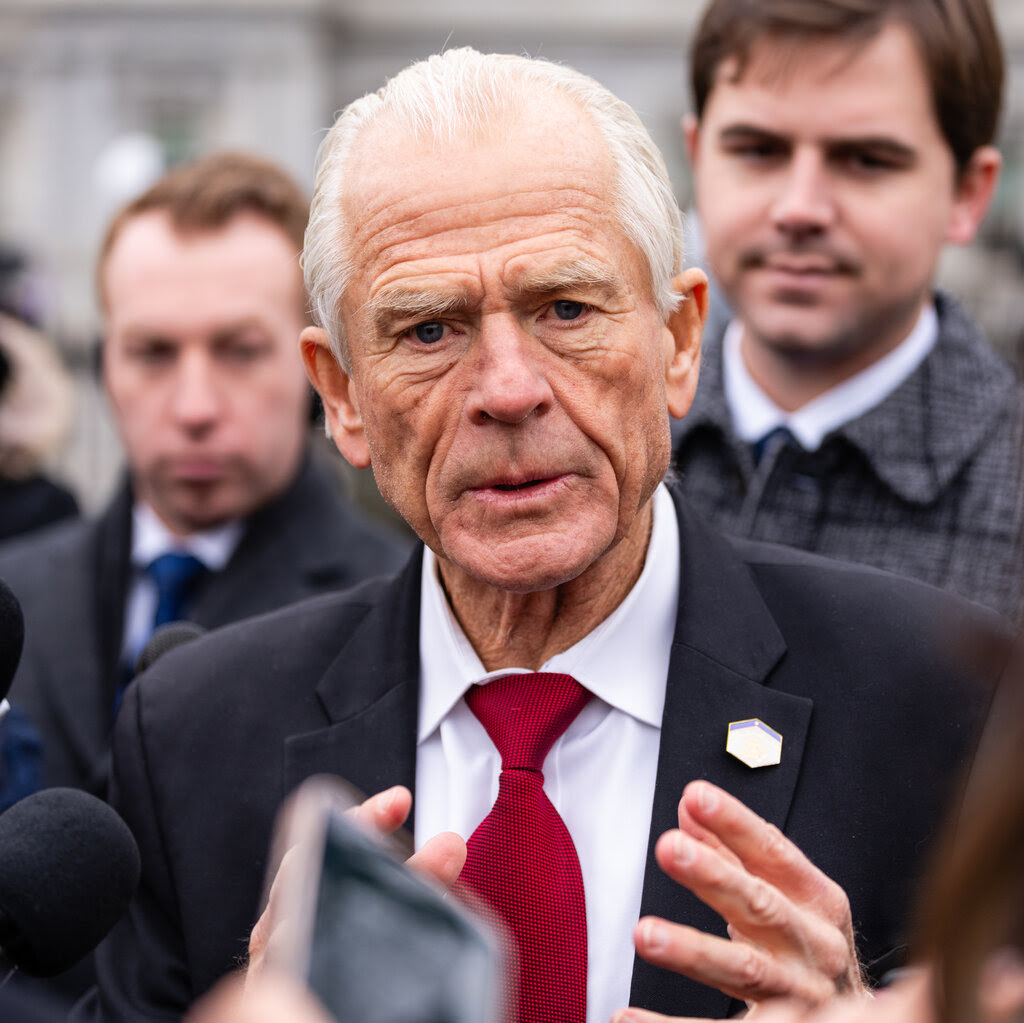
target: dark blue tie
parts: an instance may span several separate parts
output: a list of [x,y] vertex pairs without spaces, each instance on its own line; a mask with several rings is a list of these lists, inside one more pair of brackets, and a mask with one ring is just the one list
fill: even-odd
[[759,464],[764,456],[770,452],[774,454],[784,446],[789,445],[801,450],[801,446],[791,431],[786,426],[777,426],[759,440],[751,444],[751,449],[755,465]]
[[183,616],[186,603],[195,585],[207,570],[201,561],[191,554],[174,552],[160,555],[147,566],[146,570],[156,583],[158,596],[157,606],[153,624],[154,629],[168,622],[180,620]]

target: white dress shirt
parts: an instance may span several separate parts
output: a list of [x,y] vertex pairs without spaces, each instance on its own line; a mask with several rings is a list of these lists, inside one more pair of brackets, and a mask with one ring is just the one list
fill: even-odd
[[[677,519],[670,495],[661,485],[652,499],[653,528],[642,574],[622,604],[585,639],[547,661],[540,670],[569,673],[595,696],[555,744],[544,763],[545,791],[564,821],[577,849],[584,884],[588,938],[587,1023],[606,1023],[613,1011],[628,1005],[633,959],[633,930],[639,914],[669,660],[677,613],[680,565]],[[467,839],[491,809],[497,794],[500,760],[491,739],[461,698],[470,685],[521,669],[513,666],[487,673],[452,613],[438,579],[435,558],[428,549],[423,565],[420,637],[421,673],[416,781],[415,835],[417,847],[437,832],[453,831]]]
[[149,636],[157,605],[157,588],[155,582],[145,568],[158,556],[172,552],[192,554],[210,571],[218,571],[224,568],[235,550],[244,530],[242,521],[234,520],[220,526],[181,537],[172,533],[147,504],[136,502],[132,512],[132,544],[131,557],[132,573],[125,611],[125,622],[120,663],[133,664]]
[[792,412],[783,411],[768,397],[750,375],[741,353],[742,324],[735,319],[729,324],[723,339],[723,388],[737,435],[749,443],[760,441],[776,428],[786,427],[806,451],[817,450],[828,433],[875,407],[909,377],[932,350],[938,338],[938,320],[934,305],[930,302],[923,309],[911,333],[884,357]]

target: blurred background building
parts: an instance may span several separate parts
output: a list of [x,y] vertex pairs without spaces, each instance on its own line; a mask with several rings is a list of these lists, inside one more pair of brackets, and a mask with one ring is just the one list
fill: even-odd
[[[242,147],[278,159],[311,187],[316,148],[335,111],[416,58],[456,45],[544,56],[569,63],[597,78],[638,109],[665,154],[683,206],[690,189],[678,122],[688,105],[686,45],[703,0],[328,0],[0,0],[0,256],[28,259],[18,287],[27,309],[51,335],[79,381],[79,399],[73,443],[56,468],[90,509],[106,498],[119,458],[118,446],[95,386],[95,356],[99,325],[92,287],[93,257],[109,214],[171,164],[221,147]],[[1007,171],[978,245],[948,255],[942,273],[1013,362],[1024,368],[1024,8],[1021,0],[995,0],[1010,65],[1001,138]]]

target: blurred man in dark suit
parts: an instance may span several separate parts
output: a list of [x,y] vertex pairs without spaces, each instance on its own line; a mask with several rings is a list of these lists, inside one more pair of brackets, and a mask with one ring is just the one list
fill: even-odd
[[[308,199],[284,170],[246,154],[222,153],[174,170],[115,216],[103,242],[96,275],[104,325],[102,379],[127,458],[123,480],[99,518],[56,528],[0,551],[0,573],[21,600],[25,618],[25,648],[11,696],[16,711],[26,714],[41,738],[42,784],[103,789],[109,734],[121,692],[154,625],[182,617],[211,628],[395,568],[402,556],[400,543],[363,520],[340,496],[338,483],[312,455],[307,440],[313,398],[298,355],[298,336],[307,322],[307,300],[298,259],[308,215]],[[9,782],[17,770],[31,779],[32,744],[22,736],[20,751],[7,748]]]

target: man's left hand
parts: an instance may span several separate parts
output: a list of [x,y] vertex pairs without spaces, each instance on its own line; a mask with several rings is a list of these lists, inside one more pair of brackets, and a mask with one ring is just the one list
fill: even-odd
[[679,828],[661,835],[655,849],[659,866],[721,915],[728,925],[728,940],[652,916],[639,920],[634,937],[637,952],[649,962],[681,973],[746,1002],[752,1008],[769,999],[788,998],[810,1005],[822,1004],[837,995],[866,995],[858,964],[848,900],[842,888],[815,867],[778,829],[755,814],[737,799],[707,781],[688,784],[679,805]]

